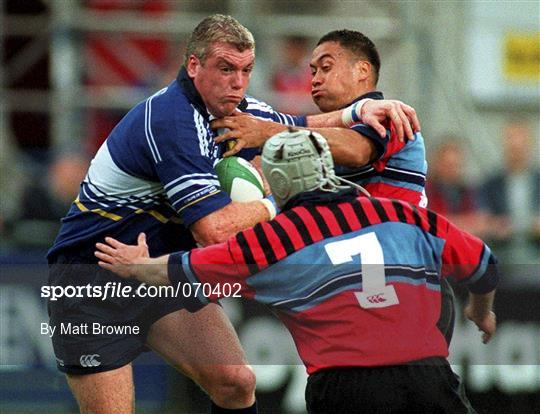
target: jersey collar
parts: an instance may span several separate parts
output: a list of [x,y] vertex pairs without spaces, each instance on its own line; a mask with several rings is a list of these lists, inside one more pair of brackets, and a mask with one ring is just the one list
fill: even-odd
[[346,108],[354,103],[366,98],[368,98],[376,100],[380,100],[384,99],[383,93],[379,91],[372,91],[358,97],[341,108],[340,109]]

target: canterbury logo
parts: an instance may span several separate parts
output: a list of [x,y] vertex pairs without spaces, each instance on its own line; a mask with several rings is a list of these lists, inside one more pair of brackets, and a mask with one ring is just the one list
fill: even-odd
[[89,355],[82,355],[80,358],[80,365],[87,368],[90,367],[96,367],[102,364],[101,363],[98,359],[100,356],[99,354],[93,354]]
[[386,301],[386,299],[384,296],[384,294],[376,294],[378,295],[374,295],[367,297],[367,300],[371,303],[381,303]]

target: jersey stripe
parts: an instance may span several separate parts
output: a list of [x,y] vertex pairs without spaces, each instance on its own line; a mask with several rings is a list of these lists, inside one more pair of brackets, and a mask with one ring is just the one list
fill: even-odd
[[240,249],[242,253],[244,262],[248,267],[248,269],[251,274],[259,272],[259,267],[256,263],[249,245],[245,237],[244,232],[239,232],[236,236],[236,240]]
[[357,200],[356,200],[351,203],[351,205],[354,211],[360,222],[361,227],[364,228],[370,225],[370,222],[361,205],[359,201]]
[[278,220],[273,220],[268,223],[272,229],[273,229],[281,244],[284,249],[287,256],[295,252],[295,249],[291,240],[291,239]]
[[318,208],[313,206],[310,206],[306,208],[307,212],[312,216],[323,238],[327,238],[332,236],[332,234],[327,223],[326,222]]
[[290,210],[285,212],[285,216],[291,220],[297,229],[305,245],[309,245],[313,243],[313,240],[310,234],[308,229],[302,219],[299,215],[296,210]]
[[351,203],[342,203],[338,205],[339,210],[341,211],[347,221],[347,222],[351,229],[357,230],[357,229],[361,228],[361,225],[359,220],[356,214],[355,214],[352,206]]
[[352,230],[342,210],[341,210],[339,205],[338,205],[333,204],[329,206],[330,211],[333,213],[335,217],[341,232],[342,233],[346,233],[351,231]]
[[404,212],[404,209],[403,204],[395,200],[391,200],[392,204],[393,205],[397,215],[397,217],[399,221],[404,223],[408,223],[407,218]]
[[277,258],[271,244],[268,239],[267,235],[265,233],[261,224],[257,224],[253,229],[253,231],[258,240],[266,259],[269,266],[277,262]]
[[425,226],[423,226],[422,220],[419,213],[417,208],[416,205],[413,205],[412,208],[413,212],[413,216],[415,225],[424,230],[425,230]]
[[378,215],[381,222],[381,223],[388,222],[389,218],[384,208],[381,203],[378,199],[373,199],[373,197],[370,201]]
[[438,220],[437,215],[433,212],[429,210],[427,210],[427,214],[429,225],[429,233],[435,236],[438,236]]

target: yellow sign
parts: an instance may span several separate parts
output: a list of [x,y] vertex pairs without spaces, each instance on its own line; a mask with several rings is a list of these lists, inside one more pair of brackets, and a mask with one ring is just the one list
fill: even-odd
[[529,32],[527,33],[509,33],[505,35],[504,44],[504,75],[508,80],[517,81],[540,81],[540,32]]

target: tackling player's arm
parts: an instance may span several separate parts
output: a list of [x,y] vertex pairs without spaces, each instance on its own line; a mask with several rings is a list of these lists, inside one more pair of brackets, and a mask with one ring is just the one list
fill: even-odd
[[[289,126],[269,121],[265,121],[249,115],[237,113],[233,116],[220,119],[212,122],[212,128],[226,128],[230,130],[216,138],[216,142],[219,143],[233,138],[237,140],[236,145],[223,156],[234,155],[243,148],[262,146],[267,139],[276,134],[285,131]],[[337,164],[350,167],[359,167],[367,164],[379,155],[376,151],[372,140],[351,129],[326,127],[309,129],[321,133],[327,140],[334,159]]]
[[443,225],[447,222],[446,235],[446,241],[443,253],[443,276],[451,277],[457,281],[466,284],[469,291],[469,301],[465,309],[465,315],[483,332],[482,339],[483,343],[488,343],[491,339],[496,330],[496,316],[493,310],[495,292],[499,279],[496,257],[492,253],[488,246],[476,237],[459,229],[449,222],[439,217]]
[[[386,119],[390,119],[394,127],[397,139],[401,141],[405,135],[408,139],[414,139],[414,131],[420,131],[420,125],[415,110],[411,107],[398,101],[382,100],[369,100],[360,108],[352,106],[346,109],[317,115],[310,115],[306,117],[307,125],[310,129],[333,127],[349,127],[349,124],[344,124],[343,113],[352,107],[362,113],[355,118],[361,119],[363,123],[374,128],[381,137],[386,137],[386,128],[383,124]],[[231,116],[212,121],[212,129],[225,128],[229,130],[216,138],[217,143],[232,139],[236,139],[236,145],[223,155],[227,156],[234,155],[242,149],[262,146],[268,138],[287,129],[286,125],[266,120],[264,121],[240,112],[236,112]],[[334,156],[337,163],[342,164],[349,161],[357,149],[352,141],[342,138],[344,142],[338,143],[329,142],[330,146],[340,145],[344,148],[353,145],[348,156],[342,161]],[[361,161],[356,160],[351,166],[361,166]],[[354,140],[358,140],[358,135],[350,135]],[[325,131],[317,130],[324,135]],[[340,157],[341,153],[336,155]]]
[[[99,260],[98,265],[127,279],[134,279],[140,282],[152,285],[168,285],[182,283],[203,282],[215,286],[221,284],[237,284],[242,286],[242,292],[250,289],[242,282],[250,273],[244,268],[236,267],[237,263],[231,251],[231,238],[225,243],[216,244],[205,248],[194,249],[189,252],[177,252],[154,258],[150,258],[145,233],[140,233],[136,245],[128,245],[110,237],[105,237],[105,243],[97,243],[95,255]],[[184,256],[192,273],[192,278],[187,278],[182,269]],[[219,293],[213,293],[213,299],[219,299]]]

